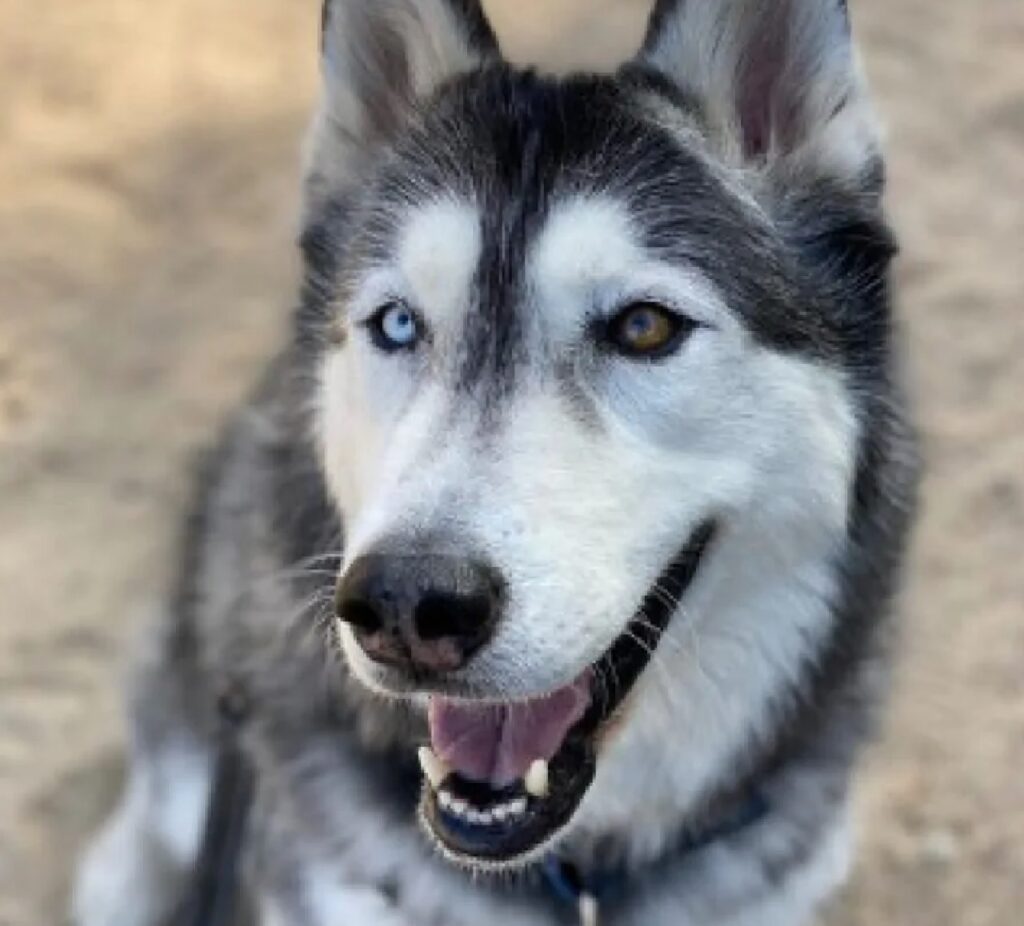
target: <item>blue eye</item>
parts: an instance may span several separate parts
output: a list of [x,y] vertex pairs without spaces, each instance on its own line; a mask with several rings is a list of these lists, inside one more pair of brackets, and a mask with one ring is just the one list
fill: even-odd
[[394,351],[414,348],[421,335],[420,324],[414,312],[404,304],[397,302],[385,305],[369,320],[368,325],[372,339],[377,347],[385,351]]

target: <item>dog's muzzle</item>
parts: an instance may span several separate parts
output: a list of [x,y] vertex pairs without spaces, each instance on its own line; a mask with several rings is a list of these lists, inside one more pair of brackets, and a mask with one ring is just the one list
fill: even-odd
[[[673,614],[696,575],[714,533],[714,525],[708,521],[697,528],[655,581],[622,633],[596,662],[563,687],[531,699],[502,703],[431,696],[428,714],[430,741],[418,750],[425,781],[419,813],[426,829],[448,856],[476,867],[503,867],[527,862],[570,821],[595,776],[601,730],[621,704],[649,662]],[[339,616],[353,627],[357,640],[370,658],[415,676],[433,678],[459,667],[491,636],[503,596],[500,580],[486,567],[459,561],[441,566],[428,557],[411,572],[401,573],[400,563],[368,559],[356,561],[341,585],[338,597]]]

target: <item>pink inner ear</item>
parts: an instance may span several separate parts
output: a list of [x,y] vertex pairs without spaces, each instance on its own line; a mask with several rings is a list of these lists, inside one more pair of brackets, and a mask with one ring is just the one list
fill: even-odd
[[[789,0],[775,0],[756,32],[749,37],[738,65],[736,92],[736,105],[743,138],[744,155],[751,158],[765,157],[773,142],[784,151],[791,150],[799,141],[801,99],[804,88],[794,85],[793,77],[802,71],[792,59],[791,34],[792,19]],[[808,71],[803,77],[809,81],[814,75]]]

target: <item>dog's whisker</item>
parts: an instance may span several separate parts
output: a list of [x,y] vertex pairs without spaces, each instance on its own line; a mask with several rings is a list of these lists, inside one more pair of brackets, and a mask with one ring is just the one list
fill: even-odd
[[[655,677],[659,684],[659,689],[665,697],[670,707],[675,704],[675,694],[667,668],[658,657],[658,653],[656,648],[636,635],[632,629],[627,628],[626,633],[629,638],[634,640],[648,655],[648,667],[654,667]],[[658,628],[648,620],[642,609],[638,617],[642,625],[658,631]],[[670,643],[678,645],[678,641],[670,640]],[[664,638],[664,632],[660,636]]]
[[[332,590],[325,588],[316,589],[291,610],[282,620],[278,627],[274,641],[276,646],[285,641],[296,641],[295,631],[306,632],[311,629],[315,631],[319,625],[332,612],[324,612],[324,606],[333,602]],[[321,609],[311,622],[309,618],[310,611],[315,608]]]

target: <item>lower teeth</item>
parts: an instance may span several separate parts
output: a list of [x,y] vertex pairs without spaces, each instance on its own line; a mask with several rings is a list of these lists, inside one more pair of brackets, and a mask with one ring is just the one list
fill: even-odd
[[[434,752],[430,746],[421,746],[418,751],[418,759],[425,777],[436,794],[438,803],[445,811],[451,815],[475,824],[487,825],[525,814],[528,802],[526,796],[520,796],[484,810],[474,807],[467,801],[453,795],[442,786],[452,771]],[[523,790],[532,798],[541,799],[547,797],[549,790],[548,762],[538,758],[530,766],[522,781]]]
[[527,809],[527,798],[519,797],[494,806],[486,810],[482,810],[471,806],[463,799],[455,797],[445,790],[438,790],[437,795],[437,802],[444,811],[454,817],[478,825],[490,825],[496,822],[503,823],[520,816],[524,815]]

